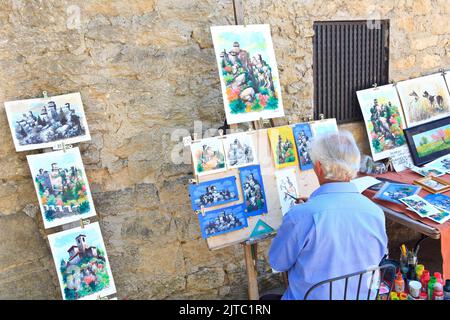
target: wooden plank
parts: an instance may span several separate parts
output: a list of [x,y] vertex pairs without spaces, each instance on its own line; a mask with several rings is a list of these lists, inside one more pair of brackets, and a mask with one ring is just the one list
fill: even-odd
[[234,17],[236,26],[237,25],[244,25],[244,11],[243,0],[233,0]]
[[256,246],[256,244],[252,245],[244,244],[243,243],[244,255],[246,266],[248,281],[248,292],[249,300],[259,300],[259,291],[257,279],[257,274],[256,270],[255,261],[252,254],[252,246]]

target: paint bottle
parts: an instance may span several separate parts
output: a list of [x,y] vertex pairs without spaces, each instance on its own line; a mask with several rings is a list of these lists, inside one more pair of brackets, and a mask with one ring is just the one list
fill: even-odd
[[420,281],[422,285],[422,291],[426,293],[427,293],[428,285],[428,283],[430,279],[430,275],[428,270],[423,270],[423,272]]
[[422,286],[420,282],[413,280],[412,280],[408,282],[409,293],[414,299],[419,298],[420,292],[421,292],[421,288]]
[[444,300],[444,295],[443,291],[439,290],[435,290],[433,294],[433,295],[432,299],[435,300]]
[[398,294],[404,292],[405,287],[405,283],[403,279],[402,275],[399,271],[397,274],[397,277],[394,282],[394,291],[398,293]]
[[395,292],[391,292],[390,295],[390,300],[399,300],[398,294]]
[[432,275],[428,283],[428,300],[432,300],[433,295],[434,291],[434,286],[436,282],[436,278],[433,276]]
[[400,293],[399,296],[400,300],[407,300],[408,296],[408,294],[404,292]]
[[427,293],[423,291],[421,291],[419,297],[418,301],[419,300],[427,300]]
[[435,272],[434,275],[436,279],[436,281],[440,283],[442,287],[445,285],[444,280],[443,281],[441,273],[437,272]]
[[446,300],[450,300],[450,281],[448,278],[445,283],[445,286],[443,287],[444,295],[444,299]]
[[416,267],[416,278],[419,282],[420,280],[424,270],[424,265],[422,264],[418,264]]

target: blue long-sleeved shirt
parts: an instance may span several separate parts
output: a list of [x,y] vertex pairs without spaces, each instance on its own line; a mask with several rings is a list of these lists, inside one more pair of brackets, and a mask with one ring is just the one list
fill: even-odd
[[[378,206],[360,193],[352,183],[337,182],[324,184],[313,193],[305,204],[296,205],[284,216],[282,224],[272,243],[269,253],[269,260],[273,269],[288,272],[289,286],[282,299],[303,299],[305,294],[310,287],[321,281],[378,266],[386,252],[387,242],[384,213]],[[317,288],[307,299],[329,299],[329,286]],[[351,279],[348,284],[347,299],[355,299],[358,282],[357,277]],[[343,299],[344,280],[333,284],[333,299]],[[361,293],[367,295],[368,282],[364,276],[361,287]]]

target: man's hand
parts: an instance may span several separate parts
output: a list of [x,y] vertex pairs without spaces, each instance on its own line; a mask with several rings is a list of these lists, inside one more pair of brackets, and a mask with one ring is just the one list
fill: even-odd
[[301,198],[297,198],[295,201],[296,204],[300,204],[305,203],[308,199],[308,197],[299,197]]

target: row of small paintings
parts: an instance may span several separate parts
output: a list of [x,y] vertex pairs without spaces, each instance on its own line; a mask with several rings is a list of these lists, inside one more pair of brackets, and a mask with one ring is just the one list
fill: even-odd
[[[196,175],[200,176],[259,163],[257,157],[258,153],[248,131],[243,133],[232,134],[221,137],[206,138],[191,144],[191,152],[193,160],[193,165]],[[312,168],[312,162],[309,156],[308,147],[313,136],[319,135],[329,132],[337,132],[338,128],[335,119],[328,119],[309,123],[301,123],[290,126],[284,126],[267,129],[275,167],[277,169],[293,166],[299,166],[303,170],[307,170]]]
[[[404,129],[418,127],[450,116],[450,95],[447,85],[450,81],[450,74],[437,73],[430,75],[399,82],[395,85],[390,84],[374,88],[357,91],[357,95],[363,116],[370,145],[372,156],[375,161],[394,156],[397,151],[408,143],[412,153],[418,151],[427,152],[431,149],[435,150],[441,142],[441,136],[446,137],[446,132],[450,130],[447,123],[436,123],[442,127],[428,128],[429,132],[423,133],[422,130],[416,140],[420,138],[420,142],[415,143],[414,149],[411,149],[410,142],[406,140]],[[439,129],[442,133],[438,134]]]

